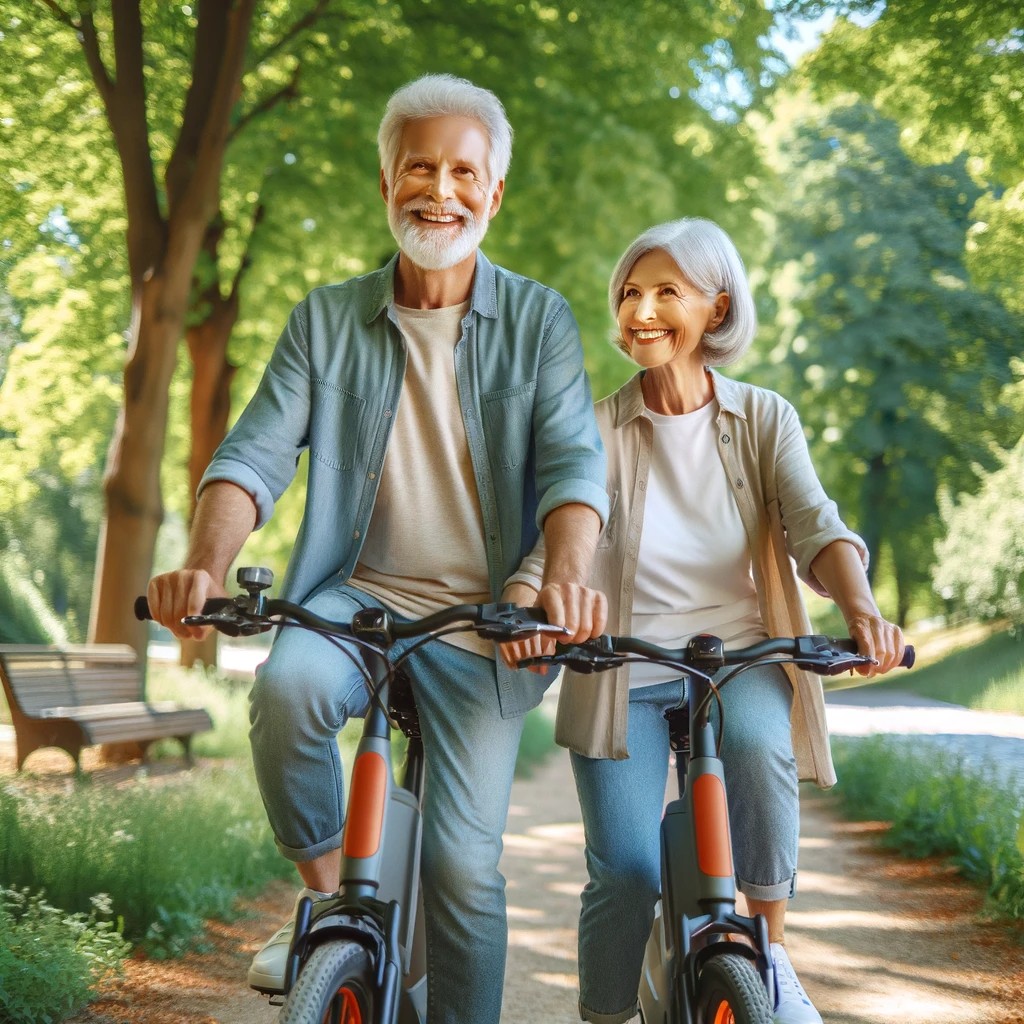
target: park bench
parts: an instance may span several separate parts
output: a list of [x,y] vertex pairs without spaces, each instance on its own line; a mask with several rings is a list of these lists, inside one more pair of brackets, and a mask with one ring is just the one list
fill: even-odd
[[170,702],[143,701],[143,676],[134,649],[127,645],[107,644],[55,646],[0,644],[0,676],[13,721],[19,771],[29,754],[40,747],[56,746],[71,754],[78,769],[81,748],[97,744],[138,744],[145,760],[147,748],[154,740],[175,738],[183,745],[186,761],[191,764],[191,737],[196,733],[213,728],[209,714],[203,708],[185,708]]

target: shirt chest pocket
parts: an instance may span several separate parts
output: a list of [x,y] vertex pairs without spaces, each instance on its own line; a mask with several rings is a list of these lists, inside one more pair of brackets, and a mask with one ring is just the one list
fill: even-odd
[[312,400],[309,444],[311,456],[330,468],[340,471],[348,471],[354,467],[361,442],[360,433],[366,409],[366,401],[357,395],[321,378],[314,378]]
[[486,442],[492,457],[506,470],[516,469],[526,461],[530,445],[536,385],[535,380],[515,386],[482,394],[481,402]]

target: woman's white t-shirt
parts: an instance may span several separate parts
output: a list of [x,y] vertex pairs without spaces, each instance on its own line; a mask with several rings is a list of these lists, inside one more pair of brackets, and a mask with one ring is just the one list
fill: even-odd
[[[717,448],[719,405],[716,400],[693,412],[672,416],[644,411],[653,424],[653,443],[635,583],[632,632],[642,639],[668,647],[682,647],[694,633],[709,633],[721,637],[731,647],[743,646],[767,636],[757,605],[748,539]],[[630,689],[679,678],[679,671],[654,665],[637,663],[630,666]]]

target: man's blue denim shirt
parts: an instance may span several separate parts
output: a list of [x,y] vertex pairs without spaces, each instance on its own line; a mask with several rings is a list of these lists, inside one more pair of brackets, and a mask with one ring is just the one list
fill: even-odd
[[[254,497],[258,529],[270,518],[275,503],[293,478],[301,451],[310,450],[305,511],[281,592],[284,598],[301,603],[321,586],[349,579],[357,562],[370,518],[404,377],[406,354],[394,307],[395,257],[382,269],[340,284],[315,289],[293,310],[253,398],[218,449],[199,486],[221,479],[238,485]],[[490,588],[495,600],[536,540],[545,515],[562,504],[582,502],[608,518],[604,452],[594,416],[576,323],[566,301],[550,288],[495,266],[478,252],[470,305],[455,352],[456,380],[483,517]],[[533,673],[508,671],[497,661],[498,683],[503,715],[518,715],[539,701],[545,682]]]

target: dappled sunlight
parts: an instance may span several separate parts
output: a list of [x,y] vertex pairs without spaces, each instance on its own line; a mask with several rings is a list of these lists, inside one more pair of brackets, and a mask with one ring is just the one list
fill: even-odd
[[567,974],[557,974],[545,972],[537,972],[532,975],[534,980],[540,983],[575,992],[577,988],[577,977],[575,973]]
[[798,891],[800,895],[825,894],[833,906],[838,898],[855,898],[863,894],[866,886],[854,879],[838,877],[834,875],[822,872],[818,872],[808,869],[800,869],[798,877]]
[[525,929],[513,927],[509,929],[509,945],[528,949],[533,956],[568,961],[575,960],[576,933],[574,929],[562,928],[544,928],[540,927]]
[[908,922],[904,919],[895,919],[883,909],[872,911],[865,910],[859,911],[835,909],[837,910],[806,911],[792,910],[787,914],[787,926],[827,931],[841,929],[862,929],[878,932],[893,930],[903,933],[910,931],[930,932],[943,930],[945,926],[943,922],[925,920]]

